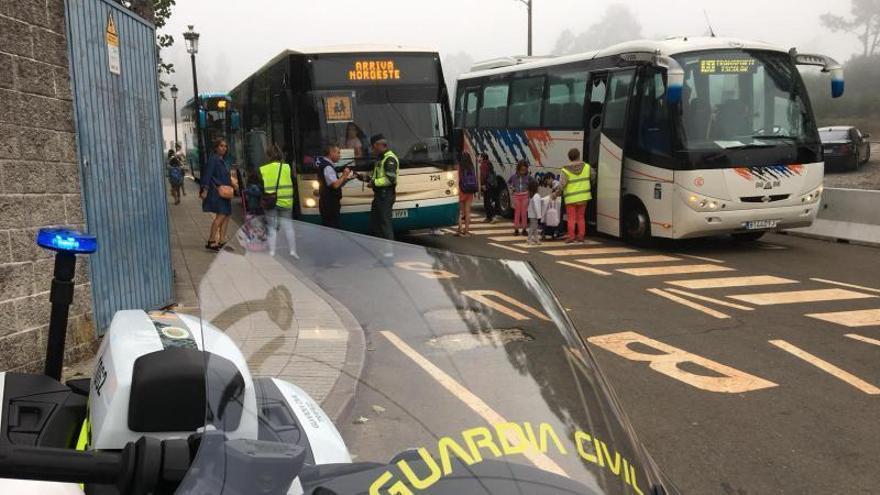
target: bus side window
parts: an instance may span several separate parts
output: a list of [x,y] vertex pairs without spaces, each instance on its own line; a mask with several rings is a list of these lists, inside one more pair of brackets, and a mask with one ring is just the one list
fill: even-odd
[[477,125],[478,93],[476,89],[467,91],[465,109],[466,114],[465,119],[465,127],[472,128]]

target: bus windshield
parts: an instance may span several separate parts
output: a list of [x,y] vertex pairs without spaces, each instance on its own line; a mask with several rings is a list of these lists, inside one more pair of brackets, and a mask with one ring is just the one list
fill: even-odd
[[351,91],[314,91],[307,95],[307,111],[304,141],[305,163],[310,162],[309,158],[322,155],[322,144],[335,143],[341,147],[344,162],[354,163],[361,168],[368,167],[376,157],[371,155],[369,139],[372,135],[382,134],[400,159],[402,168],[410,168],[428,166],[443,166],[451,164],[452,158],[448,135],[448,127],[442,105],[436,101],[436,90],[431,91],[371,88]]
[[730,149],[765,148],[798,145],[815,145],[818,141],[817,132],[805,95],[805,91],[798,70],[787,54],[773,52],[746,50],[723,50],[684,54],[675,57],[686,72],[681,107],[681,141],[685,151],[714,151]]

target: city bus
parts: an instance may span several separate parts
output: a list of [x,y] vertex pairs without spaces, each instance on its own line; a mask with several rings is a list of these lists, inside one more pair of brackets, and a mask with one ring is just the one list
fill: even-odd
[[203,144],[207,150],[203,160],[207,161],[210,151],[211,143],[218,138],[226,138],[230,151],[226,157],[227,165],[231,167],[235,161],[234,149],[235,131],[238,126],[238,114],[232,109],[230,97],[225,93],[202,93],[200,97],[200,105],[203,110],[197,118],[194,99],[188,100],[181,110],[183,126],[183,145],[186,152],[186,157],[193,176],[197,181],[200,177],[198,132],[202,133]]
[[[241,116],[237,154],[244,169],[249,171],[266,164],[266,146],[277,145],[294,167],[296,199],[295,214],[299,220],[320,224],[318,205],[319,179],[315,162],[326,144],[338,144],[341,149],[340,170],[346,166],[368,174],[377,158],[370,151],[370,136],[382,133],[400,159],[400,170],[393,213],[393,228],[399,231],[440,227],[456,224],[458,214],[457,176],[451,143],[452,117],[438,52],[398,47],[345,46],[281,52],[230,92],[233,104]],[[346,230],[367,232],[373,193],[361,180],[352,180],[343,187],[341,225]]]
[[[659,41],[632,41],[589,53],[558,57],[497,59],[480,63],[458,78],[455,102],[455,125],[461,153],[487,153],[502,178],[512,174],[516,161],[528,160],[532,175],[557,174],[568,161],[567,152],[576,147],[596,173],[589,221],[599,232],[640,243],[654,237],[677,239],[727,234],[750,241],[773,229],[809,226],[816,217],[823,181],[823,156],[814,115],[797,66],[810,64],[830,73],[832,97],[843,94],[843,68],[828,56],[800,54],[759,42],[717,38],[682,38]],[[500,182],[502,207],[509,209],[509,190]]]

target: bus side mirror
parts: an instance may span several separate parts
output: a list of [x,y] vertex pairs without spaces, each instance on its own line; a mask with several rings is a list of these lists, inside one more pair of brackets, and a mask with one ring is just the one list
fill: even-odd
[[794,47],[789,52],[797,65],[803,65],[820,66],[823,73],[830,73],[831,77],[831,93],[833,98],[838,98],[842,96],[845,88],[843,67],[833,59],[827,56],[810,54],[799,54]]
[[230,125],[232,130],[237,132],[240,128],[240,116],[239,112],[235,111],[232,111],[230,117]]
[[202,129],[206,128],[207,126],[207,113],[205,110],[201,109],[199,110],[198,121],[198,127]]

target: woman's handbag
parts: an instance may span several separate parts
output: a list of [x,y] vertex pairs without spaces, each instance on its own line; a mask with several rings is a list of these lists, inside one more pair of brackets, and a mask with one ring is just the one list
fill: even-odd
[[262,195],[260,200],[261,206],[263,210],[271,210],[276,207],[277,199],[277,193],[280,182],[281,173],[283,172],[283,163],[279,162],[279,170],[275,187],[274,192],[270,193],[264,191]]
[[232,186],[222,185],[216,185],[219,197],[223,199],[227,199],[228,200],[234,198],[234,189]]

